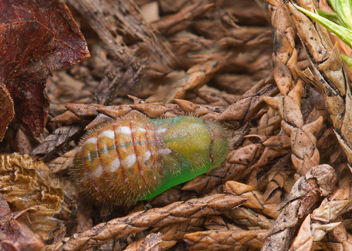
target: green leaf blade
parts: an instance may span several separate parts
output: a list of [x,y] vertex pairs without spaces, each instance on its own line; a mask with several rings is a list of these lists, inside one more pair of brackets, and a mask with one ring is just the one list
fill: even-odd
[[352,48],[352,31],[342,26],[338,25],[331,21],[327,19],[309,11],[299,6],[294,4],[295,7],[303,13],[312,19],[331,31],[332,32],[345,43]]

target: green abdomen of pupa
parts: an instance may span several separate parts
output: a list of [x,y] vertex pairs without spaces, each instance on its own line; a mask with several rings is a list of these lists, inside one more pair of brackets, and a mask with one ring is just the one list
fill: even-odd
[[181,117],[157,120],[152,120],[156,125],[157,131],[160,141],[159,153],[164,166],[164,174],[157,187],[141,199],[149,199],[154,197],[168,189],[174,186],[188,181],[217,167],[223,162],[228,152],[228,143],[227,136],[221,125],[215,122],[191,116]]

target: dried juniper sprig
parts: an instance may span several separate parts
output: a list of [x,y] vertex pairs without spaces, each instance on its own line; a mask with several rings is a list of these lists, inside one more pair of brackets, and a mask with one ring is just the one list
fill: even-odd
[[143,212],[133,213],[125,217],[115,219],[105,223],[101,223],[93,228],[82,233],[75,234],[71,237],[55,243],[44,248],[43,251],[56,250],[86,250],[90,248],[102,245],[114,238],[120,238],[133,233],[137,233],[145,230],[151,227],[162,227],[170,224],[171,223],[184,222],[192,218],[199,218],[208,215],[214,215],[219,214],[232,208],[243,204],[247,199],[237,196],[218,194],[201,198],[193,199],[183,202],[176,202],[162,208],[156,208]]
[[192,218],[184,222],[168,225],[164,227],[151,229],[151,232],[157,232],[163,234],[162,239],[166,241],[180,241],[183,239],[184,235],[191,232],[204,230],[205,217],[201,217],[203,218]]
[[[275,51],[275,62],[274,77],[282,96],[278,96],[274,98],[269,98],[265,97],[264,100],[271,106],[278,110],[283,119],[281,124],[286,133],[290,135],[292,147],[292,161],[299,175],[304,175],[308,171],[310,167],[315,166],[319,164],[319,153],[316,147],[316,139],[314,135],[320,130],[322,122],[322,117],[305,126],[300,106],[300,97],[302,94],[303,84],[296,73],[297,55],[297,51],[295,48],[295,33],[292,21],[289,15],[289,11],[286,6],[279,1],[274,1],[270,3],[277,6],[270,6],[269,11],[271,15],[272,24],[275,30],[274,35],[276,42],[274,47]],[[294,82],[297,85],[292,89]]]
[[[159,228],[155,228],[150,231],[152,233],[156,233],[160,234],[162,242],[160,244],[161,250],[165,250],[173,246],[179,241],[183,240],[184,234],[191,233],[195,231],[199,231],[204,230],[204,226],[205,218],[193,218],[181,223],[170,224],[164,227]],[[143,237],[138,240],[131,243],[129,245],[125,250],[136,250],[139,245],[143,242],[146,237]]]
[[265,102],[263,101],[263,97],[267,95],[272,96],[276,95],[278,92],[278,90],[273,82],[273,80],[270,75],[268,78],[260,81],[254,86],[244,94],[242,95],[240,99],[233,104],[227,107],[216,119],[219,121],[232,121],[244,123],[251,120],[264,106]]
[[[226,107],[238,100],[240,97],[239,95],[223,93],[224,92],[218,92],[205,86],[199,90],[196,90],[191,93],[188,93],[185,97],[185,99],[191,102],[198,104],[209,105],[219,107]],[[176,102],[177,102],[175,98],[174,100]]]
[[138,241],[134,242],[130,244],[129,245],[124,251],[136,251],[134,250],[143,251],[153,251],[166,250],[176,244],[176,241],[170,242],[163,241],[160,233],[152,233]]
[[[249,90],[236,102],[223,110],[223,107],[195,104],[189,101],[176,99],[175,102],[179,105],[171,104],[138,103],[133,105],[107,106],[76,104],[71,104],[66,106],[67,111],[63,112],[61,105],[58,108],[61,114],[52,119],[53,122],[64,123],[84,122],[85,119],[91,119],[92,116],[96,116],[101,113],[114,118],[127,115],[129,113],[138,111],[151,118],[160,118],[160,116],[166,117],[183,116],[189,113],[198,116],[215,119],[221,121],[235,121],[237,126],[250,120],[264,105],[263,96],[272,96],[277,93],[277,89],[270,78],[259,82],[254,87]],[[57,114],[55,105],[54,105],[49,113]]]
[[[350,123],[352,115],[350,107],[352,101],[350,88],[337,47],[333,47],[327,30],[314,22],[295,8],[292,4],[288,4],[289,9],[298,32],[298,34],[307,51],[313,67],[313,73],[306,71],[303,73],[298,72],[306,79],[316,86],[320,91],[324,93],[325,102],[335,129],[334,130],[340,144],[346,153],[349,162],[352,162],[352,134],[350,131]],[[299,1],[298,5],[311,11],[314,11],[314,5],[312,1]]]
[[[294,171],[291,167],[290,154],[285,155],[282,159],[265,174],[265,181],[267,182],[264,193],[263,191],[264,200],[267,200],[274,196],[278,196],[281,198],[285,193],[289,193],[291,191],[292,187],[295,182],[293,175]],[[264,180],[262,179],[256,181],[260,184]]]
[[208,3],[210,4],[204,4],[200,2],[196,3],[187,6],[178,11],[177,13],[172,15],[164,16],[157,20],[152,23],[153,27],[161,33],[168,35],[174,34],[181,31],[185,29],[193,22],[189,22],[198,17],[198,18],[202,16],[207,12],[214,7],[214,4]]
[[247,231],[237,228],[238,229],[222,230],[211,230],[199,232],[190,233],[185,235],[184,239],[187,244],[187,249],[190,250],[246,250],[250,248],[257,250],[262,248],[267,230],[253,230]]
[[291,137],[292,157],[292,162],[299,175],[305,175],[310,168],[318,164],[320,160],[319,156],[319,152],[316,146],[316,139],[315,135],[319,132],[323,121],[322,117],[308,124],[304,125],[303,117],[301,112],[300,103],[300,97],[302,93],[303,85],[301,81],[299,80],[294,88],[285,96],[281,96],[270,98],[265,97],[266,102],[280,111],[283,120],[281,124],[283,129]]
[[[217,114],[223,111],[223,107],[212,106],[208,105],[200,105],[184,100],[175,100],[176,104],[163,104],[145,103],[143,102],[131,105],[107,106],[103,106],[79,104],[74,104],[68,105],[66,111],[52,119],[53,122],[64,123],[75,123],[73,122],[81,123],[85,122],[85,119],[90,119],[98,115],[103,114],[108,116],[111,118],[116,118],[136,113],[145,115],[151,118],[153,118],[183,116],[190,113],[201,117],[207,114]],[[87,127],[92,127],[88,125]]]
[[317,203],[321,198],[323,196],[328,196],[333,191],[336,180],[336,176],[333,168],[328,165],[321,165],[310,168],[306,175],[297,180],[290,193],[281,204],[281,210],[280,214],[273,225],[270,229],[266,240],[262,250],[281,251],[288,250],[295,235],[295,233],[307,215],[312,212]]
[[280,127],[282,118],[281,117],[275,110],[270,107],[266,113],[262,115],[262,116],[258,122],[258,125],[250,130],[249,135],[263,135],[268,137],[272,135],[274,131],[278,130]]
[[[50,113],[55,114],[62,112],[61,114],[52,119],[52,122],[63,123],[83,123],[95,116],[102,114],[106,115],[102,121],[100,116],[96,118],[100,122],[109,120],[112,118],[117,118],[121,116],[142,114],[152,118],[183,116],[190,113],[194,115],[203,118],[218,120],[224,123],[228,121],[232,122],[225,125],[237,128],[250,119],[264,106],[263,95],[275,95],[278,89],[273,85],[270,79],[265,81],[261,81],[255,86],[248,91],[235,103],[230,106],[226,109],[219,107],[207,105],[200,105],[184,100],[175,100],[176,104],[166,104],[140,103],[132,105],[109,106],[76,104],[69,104],[64,112],[61,106],[57,107],[59,111],[56,111],[56,107],[52,105]],[[79,126],[73,125],[56,129],[51,136],[50,134],[46,140],[32,151],[32,155],[43,154],[48,154],[70,140],[73,136],[79,132]],[[87,129],[97,125],[97,121],[92,121],[92,125],[87,125]]]
[[[190,243],[189,249],[204,249],[204,244],[209,241],[208,244],[217,250],[222,250],[230,248],[229,246],[234,246],[232,249],[237,250],[234,247],[241,247],[246,250],[251,248],[256,250],[261,248],[264,242],[267,231],[267,229],[250,228],[246,230],[242,229],[235,225],[231,224],[226,221],[220,216],[209,216],[204,225],[208,231],[193,231],[196,233],[190,234],[185,235],[185,241]],[[247,232],[251,235],[257,235],[250,240],[243,242],[240,240],[236,242],[236,235],[243,233],[243,232]],[[232,234],[233,234],[235,238],[232,240]],[[195,242],[191,241],[195,240]],[[229,238],[229,240],[226,239]]]
[[273,200],[274,197],[269,200],[264,200],[263,194],[256,190],[252,187],[245,184],[233,181],[227,181],[224,187],[224,191],[227,193],[240,196],[249,199],[243,205],[248,208],[258,211],[272,218],[277,218],[279,213],[276,209],[281,201],[281,197],[276,197],[276,200]]
[[[238,81],[243,76],[251,82],[258,80],[267,74],[271,69],[271,65],[270,50],[268,50],[272,43],[272,38],[268,27],[222,27],[218,30],[220,34],[215,37],[211,37],[213,32],[206,38],[197,34],[195,29],[193,33],[185,33],[180,36],[169,38],[173,50],[181,67],[185,69],[188,69],[195,65],[212,57],[218,57],[226,54],[230,52],[238,57],[227,58],[225,66],[225,72],[232,72],[229,74],[223,75],[223,79],[229,77],[234,76]],[[204,29],[207,24],[215,29],[222,24],[217,20],[213,20],[205,19],[205,22],[201,21]],[[231,90],[236,90],[243,92],[247,90],[240,90],[238,87],[233,87],[219,83],[222,87],[226,86]],[[246,89],[250,88],[243,86]]]
[[[166,103],[172,102],[171,101],[176,98],[177,99],[183,98],[187,91],[200,89],[204,85],[208,83],[213,76],[222,69],[225,64],[228,57],[233,56],[229,53],[225,53],[231,55],[221,55],[219,52],[220,55],[215,54],[204,62],[199,63],[189,68],[184,77],[178,80],[169,87],[171,89],[166,97],[164,97],[164,100],[156,100],[159,101],[163,101]],[[147,101],[151,101],[156,99],[152,96],[147,99]],[[158,94],[158,90],[155,95],[156,97]]]
[[297,61],[298,52],[295,48],[296,31],[294,30],[294,26],[288,14],[289,12],[286,6],[282,2],[284,1],[278,0],[273,0],[268,5],[268,10],[271,15],[271,23],[273,28],[274,46],[274,62],[275,66],[274,71],[274,77],[282,95],[286,95],[292,86],[292,80],[297,81],[297,76],[293,71],[296,65]]
[[246,208],[242,206],[235,208],[225,213],[225,216],[233,220],[233,222],[240,226],[245,226],[250,229],[250,228],[255,229],[253,228],[259,227],[263,229],[269,229],[272,225],[272,220],[270,220],[265,216],[254,211]]

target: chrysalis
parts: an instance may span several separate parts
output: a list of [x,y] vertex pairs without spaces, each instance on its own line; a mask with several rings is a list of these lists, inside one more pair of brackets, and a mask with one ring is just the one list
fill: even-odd
[[73,172],[81,191],[88,195],[96,201],[104,204],[123,203],[133,202],[142,199],[149,199],[176,185],[190,180],[219,166],[225,158],[228,152],[228,142],[226,134],[222,127],[215,122],[190,116],[164,119],[132,118],[119,119],[96,130],[85,137],[78,148],[75,158],[75,166]]

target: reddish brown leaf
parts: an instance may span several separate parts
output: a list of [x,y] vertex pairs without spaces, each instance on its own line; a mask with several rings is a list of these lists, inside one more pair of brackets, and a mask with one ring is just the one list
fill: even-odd
[[[85,40],[73,19],[67,7],[63,2],[55,0],[32,0],[28,1],[12,0],[5,0],[0,2],[0,70],[1,84],[3,89],[7,88],[14,103],[15,112],[18,119],[27,130],[35,136],[41,133],[47,121],[49,103],[43,92],[48,77],[53,70],[63,68],[79,62],[84,59],[90,56]],[[5,121],[0,124],[0,137],[2,132],[6,126],[7,121],[11,121],[11,116],[8,115]],[[0,119],[2,114],[0,109]]]
[[26,212],[26,210],[12,213],[10,213],[10,209],[5,199],[0,195],[0,250],[17,251],[35,251],[39,250],[44,247],[44,243],[40,236],[35,233],[28,227],[23,223],[16,220],[21,215]]
[[1,231],[0,236],[2,240],[0,243],[0,250],[17,251],[34,251],[39,250],[45,246],[41,238],[30,229],[24,224],[15,220],[11,219],[1,224]]
[[14,113],[13,102],[6,88],[5,87],[0,85],[0,133],[0,140],[3,138],[7,127],[13,118],[14,117]]
[[3,217],[8,214],[10,214],[10,210],[9,206],[7,202],[3,197],[4,196],[0,195],[0,221],[2,218]]

